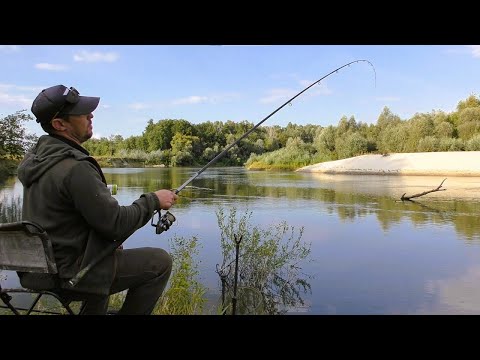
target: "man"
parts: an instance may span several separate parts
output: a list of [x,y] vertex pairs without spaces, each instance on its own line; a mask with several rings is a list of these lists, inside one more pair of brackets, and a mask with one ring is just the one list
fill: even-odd
[[[96,161],[81,144],[93,136],[92,128],[93,111],[97,108],[100,98],[81,96],[77,90],[60,84],[41,91],[33,102],[31,110],[47,135],[41,136],[34,149],[25,156],[18,168],[18,177],[24,186],[23,207],[23,219],[35,222],[43,227],[51,238],[59,276],[53,280],[55,291],[72,297],[86,296],[88,300],[84,303],[82,314],[107,314],[109,295],[128,289],[124,304],[118,314],[151,314],[169,279],[172,263],[170,255],[161,248],[117,249],[91,269],[73,288],[67,282],[114,241],[123,241],[149,221],[156,210],[167,210],[174,204],[178,197],[173,191],[165,189],[143,194],[129,206],[120,206],[108,189],[102,170]],[[22,285],[28,288],[29,274],[19,273]]]

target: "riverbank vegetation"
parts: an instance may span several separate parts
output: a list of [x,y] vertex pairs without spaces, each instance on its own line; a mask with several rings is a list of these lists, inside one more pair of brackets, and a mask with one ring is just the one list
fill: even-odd
[[[428,113],[417,113],[409,119],[402,119],[387,107],[383,108],[375,123],[357,122],[354,116],[343,116],[336,126],[306,125],[298,125],[290,123],[284,128],[277,125],[260,127],[235,146],[216,164],[224,166],[246,166],[250,169],[293,169],[321,162],[342,159],[365,154],[374,154],[449,151],[480,151],[480,98],[472,94],[468,98],[459,102],[455,111],[449,113],[442,111],[434,110]],[[150,119],[143,134],[124,139],[120,134],[108,138],[92,139],[85,143],[85,147],[96,157],[100,157],[105,166],[128,166],[132,162],[141,166],[202,166],[256,125],[247,121],[236,123],[229,121],[223,122],[219,121],[194,124],[182,119],[165,119],[155,122]],[[319,118],[318,124],[332,121]]]
[[33,120],[33,117],[24,110],[20,110],[15,113],[0,119],[0,183],[4,182],[6,178],[15,174],[18,163],[25,153],[37,140],[36,136],[27,132],[24,123]]
[[217,269],[222,285],[222,296],[223,308],[228,315],[232,313],[233,298],[237,301],[236,314],[245,314],[254,315],[263,314],[272,315],[285,314],[290,310],[305,306],[303,295],[311,293],[310,275],[302,273],[303,265],[310,260],[311,244],[302,240],[303,232],[303,227],[296,229],[285,221],[265,227],[261,227],[255,224],[253,212],[247,210],[240,214],[234,206],[227,210],[221,207],[216,212],[218,226],[220,230],[220,240],[223,262]]
[[[196,237],[187,238],[174,236],[169,241],[169,252],[173,259],[173,268],[166,290],[155,306],[153,314],[160,315],[232,314],[232,299],[234,295],[237,300],[237,310],[235,314],[285,314],[289,309],[305,306],[304,295],[311,292],[309,281],[311,277],[302,272],[303,265],[310,260],[311,244],[302,240],[303,228],[295,229],[284,221],[264,228],[256,225],[250,211],[239,213],[235,207],[228,210],[221,208],[216,212],[220,235],[220,247],[223,260],[216,270],[217,274],[222,275],[219,279],[219,288],[211,289],[210,293],[215,295],[213,299],[208,298],[209,289],[201,281],[199,273],[201,240]],[[21,202],[14,198],[14,204],[10,204],[10,209],[0,207],[0,219],[10,222],[21,220]],[[61,312],[66,313],[58,303],[47,298],[38,305],[37,309]],[[126,291],[110,296],[109,309],[116,310],[120,309],[125,299]],[[239,245],[238,268],[235,263],[236,255],[234,237],[242,238]],[[75,303],[74,310],[78,311],[79,306]],[[238,287],[235,279],[236,272]]]
[[[343,116],[336,125],[298,125],[290,123],[285,127],[274,126],[261,126],[227,152],[216,164],[222,166],[245,166],[250,169],[286,169],[291,170],[321,162],[347,158],[364,154],[451,151],[480,151],[480,97],[471,95],[458,103],[455,111],[449,113],[437,110],[426,113],[417,113],[409,119],[402,119],[385,106],[375,122],[369,123],[357,122],[354,116]],[[235,122],[209,121],[198,124],[193,124],[183,119],[164,119],[156,121],[150,119],[141,135],[124,138],[121,134],[97,139],[93,138],[82,145],[105,167],[184,166],[203,166],[256,125],[248,121]],[[26,133],[23,122],[33,119],[22,110],[0,120],[0,166],[3,174],[10,174],[12,170],[4,163],[9,160],[18,160],[37,138]],[[331,123],[332,119],[318,119],[317,123]]]

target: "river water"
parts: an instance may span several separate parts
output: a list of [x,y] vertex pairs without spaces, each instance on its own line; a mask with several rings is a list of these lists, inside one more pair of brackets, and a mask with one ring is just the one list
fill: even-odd
[[[157,236],[149,223],[124,243],[124,247],[155,246],[169,249],[169,238],[197,236],[200,244],[199,263],[199,281],[208,288],[207,297],[218,300],[221,287],[215,264],[221,263],[220,236],[216,213],[218,209],[237,209],[237,213],[252,212],[252,226],[266,227],[284,221],[296,229],[303,227],[302,241],[311,245],[310,262],[301,263],[302,272],[309,275],[310,291],[301,294],[305,305],[287,308],[289,314],[480,314],[480,177],[448,177],[443,185],[443,190],[417,198],[415,203],[398,201],[403,194],[412,195],[436,188],[445,177],[427,176],[326,175],[310,173],[287,172],[248,171],[240,167],[230,168],[209,168],[180,193],[180,201],[170,210],[177,219],[169,231]],[[193,168],[105,168],[107,183],[118,184],[117,199],[121,205],[129,205],[143,192],[179,187],[199,169]],[[12,177],[0,190],[0,200],[4,210],[21,202],[22,185]],[[17,280],[7,271],[7,286]]]

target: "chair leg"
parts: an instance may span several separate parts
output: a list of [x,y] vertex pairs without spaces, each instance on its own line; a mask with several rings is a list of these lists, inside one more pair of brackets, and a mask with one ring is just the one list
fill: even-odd
[[39,293],[34,300],[27,312],[26,315],[30,315],[31,313],[34,309],[36,305],[40,299],[42,295],[42,293]]
[[[0,306],[0,307],[9,309],[16,315],[20,315],[24,314],[18,310],[25,311],[25,315],[29,315],[33,313],[40,313],[56,315],[61,315],[65,312],[51,311],[47,309],[43,310],[39,309],[40,310],[35,309],[39,302],[40,298],[44,295],[49,295],[55,298],[63,307],[69,315],[77,315],[72,309],[70,305],[73,300],[67,300],[63,297],[55,292],[43,290],[38,291],[18,288],[19,289],[2,289],[0,284],[0,298],[6,306]],[[29,308],[25,308],[17,306],[15,306],[11,303],[12,297],[8,292],[36,294],[35,298]],[[86,303],[87,302],[83,301],[80,310],[78,314],[82,314],[84,310]]]
[[57,294],[53,292],[47,291],[43,292],[54,297],[58,300],[67,311],[69,314],[70,315],[76,315],[74,311],[71,309],[70,305],[71,301],[64,300],[62,297]]
[[1,285],[0,287],[0,297],[4,304],[16,315],[21,315],[10,302],[12,298],[9,294],[2,292]]
[[82,301],[82,303],[79,313],[79,315],[83,315],[83,312],[87,304],[87,301]]

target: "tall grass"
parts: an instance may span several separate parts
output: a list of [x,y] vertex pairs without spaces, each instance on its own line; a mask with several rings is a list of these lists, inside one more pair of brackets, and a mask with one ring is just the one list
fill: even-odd
[[[170,254],[173,259],[173,263],[172,272],[166,290],[156,305],[152,313],[155,315],[187,315],[202,314],[206,301],[205,297],[206,289],[197,279],[199,273],[198,270],[199,261],[197,259],[199,248],[198,239],[194,237],[188,239],[175,236],[170,242]],[[126,291],[111,295],[110,298],[109,307],[113,309],[120,309],[125,299]]]
[[199,251],[197,238],[193,237],[189,239],[175,236],[171,242],[171,248],[170,253],[173,259],[173,263],[172,274],[169,282],[169,286],[154,309],[153,314],[160,315],[185,315],[202,314],[206,300],[204,296],[206,292],[206,288],[197,280],[199,273],[198,268],[199,262],[196,257]]

